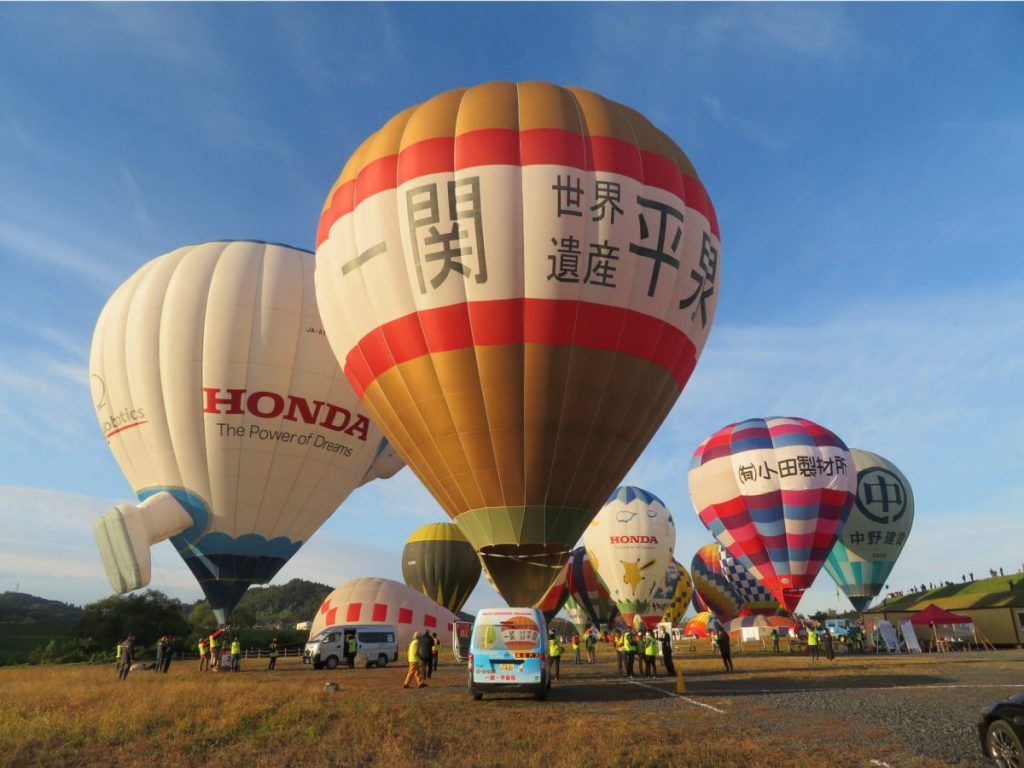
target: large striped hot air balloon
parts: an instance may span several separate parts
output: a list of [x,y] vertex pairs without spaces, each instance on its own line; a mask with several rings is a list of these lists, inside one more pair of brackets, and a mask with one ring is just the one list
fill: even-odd
[[670,411],[696,364],[710,330],[719,292],[719,231],[714,209],[691,163],[680,148],[636,111],[584,90],[536,82],[497,82],[449,91],[394,116],[355,150],[325,200],[317,235],[317,297],[330,343],[364,404],[414,471],[478,551],[503,596],[514,605],[535,605],[547,592],[583,531]]
[[481,571],[479,557],[454,523],[430,523],[419,528],[409,537],[403,549],[402,558],[402,572],[405,583],[454,613],[458,613],[478,583]]
[[649,615],[654,591],[668,568],[675,545],[675,525],[670,512],[658,497],[645,490],[631,486],[624,486],[615,491],[587,529],[583,538],[589,560],[616,603],[627,625],[633,625],[634,614]]
[[618,615],[619,611],[607,588],[598,577],[589,560],[584,547],[578,547],[571,553],[567,568],[567,584],[571,599],[584,613],[591,623],[598,627],[609,627]]
[[774,418],[747,420],[727,426],[705,440],[694,453],[689,473],[689,485],[692,502],[702,522],[722,545],[791,613],[813,582],[848,517],[856,489],[856,475],[848,448],[834,433],[804,418]]
[[184,247],[148,262],[118,288],[102,310],[94,332],[90,361],[90,379],[96,414],[113,455],[142,504],[117,506],[94,529],[110,582],[119,593],[143,586],[150,580],[148,546],[169,536],[202,588],[221,623],[252,583],[267,583],[362,481],[400,468],[342,374],[323,333],[313,291],[313,254],[284,246],[252,241],[219,241]]
[[874,453],[851,449],[857,475],[857,491],[854,506],[840,536],[825,561],[824,567],[857,611],[863,611],[881,591],[909,535],[914,516],[913,492],[908,480],[898,468],[886,459]]
[[698,550],[692,559],[690,573],[694,586],[694,594],[700,598],[700,602],[695,602],[695,606],[701,606],[712,613],[721,621],[726,621],[736,617],[742,609],[742,603],[722,571],[720,552],[721,546],[717,543],[709,543]]

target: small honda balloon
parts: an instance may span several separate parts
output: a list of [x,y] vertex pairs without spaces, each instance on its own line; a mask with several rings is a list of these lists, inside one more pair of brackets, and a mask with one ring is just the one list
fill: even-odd
[[669,511],[658,497],[640,488],[625,486],[615,490],[582,537],[588,558],[618,607],[627,626],[633,626],[635,614],[644,615],[650,611],[653,592],[667,571],[675,546],[675,524]]
[[409,537],[403,549],[402,558],[402,572],[405,583],[454,613],[458,613],[478,583],[481,572],[479,557],[454,523],[430,523],[419,528]]
[[537,82],[495,82],[448,91],[396,115],[355,149],[327,196],[317,231],[316,291],[329,342],[371,416],[474,547],[503,596],[514,606],[536,606],[558,576],[584,530],[665,419],[693,371],[711,328],[719,293],[719,228],[713,207],[693,166],[680,148],[638,112],[588,91]]
[[314,254],[279,245],[253,241],[218,241],[180,248],[146,263],[114,292],[101,313],[94,332],[90,361],[90,380],[96,415],[116,461],[142,504],[120,504],[93,527],[109,580],[117,593],[144,587],[150,580],[149,546],[169,537],[198,581],[221,624],[251,584],[268,582],[358,485],[372,478],[392,474],[402,466],[356,397],[331,352],[322,329],[313,288]]
[[703,523],[736,560],[790,612],[795,609],[805,590],[811,586],[849,516],[856,489],[856,475],[851,454],[841,439],[825,428],[806,419],[773,417],[740,422],[727,426],[704,441],[694,453],[689,472],[689,487],[693,505]]
[[876,454],[852,448],[853,461],[857,474],[857,492],[853,508],[840,536],[823,566],[857,611],[863,611],[882,590],[907,540],[914,519],[914,501],[912,489],[905,475],[888,460]]

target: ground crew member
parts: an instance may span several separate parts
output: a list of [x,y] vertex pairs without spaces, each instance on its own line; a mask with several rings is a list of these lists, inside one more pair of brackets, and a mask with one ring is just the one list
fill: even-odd
[[573,634],[571,641],[572,648],[574,653],[574,665],[581,665],[580,646],[580,639],[578,634]]
[[231,671],[238,672],[240,668],[241,642],[236,634],[232,641],[230,652],[231,652]]
[[620,631],[616,630],[614,637],[614,643],[617,660],[617,672],[620,677],[625,674],[625,659],[624,636]]
[[668,676],[675,677],[675,672],[672,655],[672,636],[670,630],[665,630],[662,635],[661,642],[663,662]]
[[644,641],[644,650],[645,676],[656,677],[656,667],[657,643],[653,633],[649,631],[645,634]]
[[416,630],[408,647],[407,655],[408,669],[407,674],[403,683],[403,688],[411,688],[410,683],[415,680],[418,687],[422,688],[427,686],[420,667],[419,650],[419,640],[421,633]]
[[559,676],[560,668],[560,659],[563,649],[561,642],[553,630],[549,634],[548,652],[549,658],[549,676],[552,681],[557,681]]
[[[596,648],[597,640],[594,630],[586,634],[585,642],[588,658],[588,663],[593,664],[596,660]],[[621,671],[621,663],[620,665],[620,673]]]
[[120,645],[121,651],[119,655],[118,680],[125,680],[130,672],[134,657],[135,634],[129,634],[126,638]]
[[210,657],[211,655],[210,664],[212,671],[219,671],[220,663],[220,653],[221,649],[218,635],[211,634],[209,638]]
[[807,634],[807,644],[811,654],[812,660],[819,660],[819,647],[817,631],[813,627],[809,627]]
[[717,642],[719,651],[726,671],[733,672],[733,666],[731,658],[730,640],[729,635],[724,628],[720,624],[717,636]]
[[432,670],[437,672],[440,646],[439,639],[435,631],[432,635],[433,644],[432,651]]
[[270,643],[270,647],[268,671],[276,668],[276,662],[279,655],[278,643],[275,637]]
[[623,648],[625,657],[626,677],[635,677],[634,670],[635,657],[637,649],[632,630],[627,629],[623,635]]
[[777,653],[780,651],[779,644],[780,639],[778,629],[773,629],[771,633],[771,637],[773,645],[773,652]]
[[208,642],[206,638],[202,638],[198,641],[199,663],[199,671],[204,671],[209,669],[209,665],[210,659]]
[[355,658],[357,651],[357,642],[354,630],[346,635],[346,649],[345,654],[349,669],[353,669],[355,665]]

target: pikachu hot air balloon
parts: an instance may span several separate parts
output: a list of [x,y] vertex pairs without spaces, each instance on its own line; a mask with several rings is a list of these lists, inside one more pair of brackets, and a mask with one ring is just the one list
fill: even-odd
[[677,145],[636,111],[585,90],[537,82],[497,82],[449,91],[394,116],[355,150],[326,198],[318,227],[316,290],[329,341],[368,412],[481,556],[502,595],[513,605],[537,605],[558,577],[579,537],[668,414],[690,376],[710,331],[719,294],[719,229],[713,206],[691,162]]
[[395,473],[402,465],[360,403],[328,347],[315,302],[313,283],[314,254],[279,245],[253,241],[218,241],[180,248],[147,263],[117,289],[100,314],[94,333],[90,361],[90,379],[96,414],[111,452],[142,504],[117,506],[93,527],[107,574],[117,593],[145,586],[150,580],[149,546],[169,537],[195,576],[222,623],[250,584],[268,582],[358,485],[373,478]]

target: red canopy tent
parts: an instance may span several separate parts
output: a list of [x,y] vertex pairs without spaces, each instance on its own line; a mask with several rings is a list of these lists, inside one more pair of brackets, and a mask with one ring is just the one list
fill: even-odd
[[967,615],[954,614],[932,603],[910,618],[911,622],[915,625],[942,624],[948,625],[957,624],[973,624],[973,618]]
[[940,652],[947,651],[956,648],[968,649],[973,639],[974,647],[979,647],[972,617],[968,615],[955,614],[932,603],[909,619],[912,624],[918,626],[924,625],[931,626],[935,647]]

